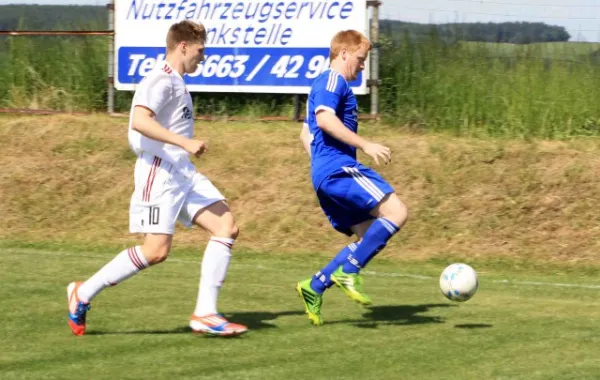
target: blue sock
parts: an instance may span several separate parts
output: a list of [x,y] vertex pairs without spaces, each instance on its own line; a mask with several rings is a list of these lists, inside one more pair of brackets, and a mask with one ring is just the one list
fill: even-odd
[[323,269],[314,275],[311,281],[310,285],[313,290],[319,294],[323,294],[325,290],[329,288],[333,285],[333,281],[331,281],[330,276],[338,267],[342,265],[348,260],[348,256],[350,255],[357,249],[358,243],[353,243],[343,248],[337,255],[336,255],[334,259],[329,262]]
[[346,273],[358,273],[361,268],[365,267],[372,258],[380,251],[384,248],[390,238],[399,231],[398,227],[388,220],[384,218],[378,218],[369,228],[366,232],[362,240],[355,251],[349,255],[343,267],[343,271]]

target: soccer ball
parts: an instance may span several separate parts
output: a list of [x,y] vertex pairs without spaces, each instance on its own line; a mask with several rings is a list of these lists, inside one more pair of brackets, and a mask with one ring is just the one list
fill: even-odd
[[449,299],[453,301],[462,302],[469,300],[476,292],[478,288],[478,280],[476,272],[469,265],[461,263],[454,263],[445,268],[440,277],[440,288],[442,293]]

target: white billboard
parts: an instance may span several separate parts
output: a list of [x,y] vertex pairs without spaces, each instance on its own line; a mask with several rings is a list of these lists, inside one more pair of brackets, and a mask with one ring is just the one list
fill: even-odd
[[[329,66],[329,45],[334,34],[341,30],[352,29],[358,30],[368,35],[366,0],[329,1],[325,0],[285,0],[275,1],[253,0],[242,1],[190,0],[115,0],[115,87],[120,90],[134,90],[138,82],[157,64],[164,60],[166,33],[172,24],[186,19],[203,23],[208,31],[206,60],[195,73],[185,76],[189,91],[217,92],[308,93],[313,80]],[[356,94],[368,94],[367,81],[369,72],[368,67],[351,85]]]

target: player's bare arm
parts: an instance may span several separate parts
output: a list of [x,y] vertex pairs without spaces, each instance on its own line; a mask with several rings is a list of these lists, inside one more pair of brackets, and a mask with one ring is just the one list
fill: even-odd
[[147,137],[158,141],[175,145],[184,149],[189,153],[198,157],[207,150],[207,145],[205,141],[190,139],[184,136],[174,133],[163,127],[155,120],[153,111],[145,107],[140,106],[136,106],[134,110],[132,128]]
[[384,164],[386,164],[391,161],[391,149],[385,146],[368,141],[344,126],[341,120],[334,114],[325,110],[321,110],[316,115],[318,126],[324,131],[335,138],[347,144],[355,147],[361,150],[372,158],[378,166],[380,158]]
[[309,157],[311,156],[311,149],[310,145],[312,141],[312,135],[311,135],[307,124],[303,124],[303,126],[300,135],[300,139],[302,143],[305,150]]

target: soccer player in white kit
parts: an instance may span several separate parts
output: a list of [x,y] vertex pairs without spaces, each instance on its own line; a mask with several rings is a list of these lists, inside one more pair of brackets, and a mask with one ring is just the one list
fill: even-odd
[[225,278],[231,255],[231,249],[238,234],[238,228],[224,197],[205,176],[197,172],[190,160],[190,155],[199,156],[207,151],[207,145],[204,141],[192,138],[194,125],[192,99],[186,88],[182,75],[197,71],[198,64],[204,60],[206,30],[202,24],[189,21],[182,21],[171,26],[167,35],[167,53],[164,63],[159,63],[141,82],[134,95],[130,116],[128,137],[131,148],[138,156],[134,173],[135,188],[130,205],[130,232],[145,234],[143,245],[127,248],[85,282],[71,282],[67,288],[67,295],[69,314],[68,322],[75,335],[84,335],[86,326],[86,314],[94,297],[106,287],[116,285],[149,266],[161,263],[168,257],[177,220],[189,227],[195,224],[208,231],[211,236],[203,257],[197,304],[190,320],[190,327],[195,332],[223,336],[239,335],[247,331],[247,327],[227,321],[217,310],[217,299],[219,290]]

